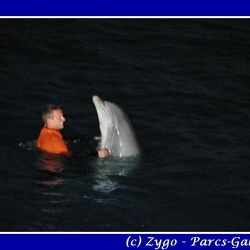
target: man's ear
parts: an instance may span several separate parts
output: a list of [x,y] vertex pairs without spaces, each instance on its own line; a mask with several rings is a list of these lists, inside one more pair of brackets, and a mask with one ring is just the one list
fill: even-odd
[[52,118],[47,118],[46,120],[46,124],[44,124],[48,127],[50,127],[50,126],[52,122]]

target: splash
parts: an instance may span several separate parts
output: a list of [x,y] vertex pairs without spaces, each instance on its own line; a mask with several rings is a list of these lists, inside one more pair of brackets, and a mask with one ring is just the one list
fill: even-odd
[[34,141],[29,141],[22,143],[24,142],[20,142],[18,145],[18,147],[20,147],[22,149],[31,151],[36,149],[37,148],[36,145],[36,140],[32,140]]

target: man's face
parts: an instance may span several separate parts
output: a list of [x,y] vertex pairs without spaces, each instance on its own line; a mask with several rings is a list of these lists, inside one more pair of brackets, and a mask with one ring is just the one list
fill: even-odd
[[57,130],[60,130],[64,128],[64,125],[65,119],[63,115],[62,110],[58,109],[57,110],[53,110],[53,118],[49,118],[48,124],[50,128]]

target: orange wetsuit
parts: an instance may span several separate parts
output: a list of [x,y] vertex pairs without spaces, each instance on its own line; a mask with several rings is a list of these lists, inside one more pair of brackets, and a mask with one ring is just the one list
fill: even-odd
[[45,126],[44,126],[41,131],[39,137],[37,141],[37,144],[38,148],[44,151],[51,153],[62,154],[66,154],[68,157],[70,154],[70,152],[69,152],[64,140],[63,139],[61,134],[60,131],[48,128]]

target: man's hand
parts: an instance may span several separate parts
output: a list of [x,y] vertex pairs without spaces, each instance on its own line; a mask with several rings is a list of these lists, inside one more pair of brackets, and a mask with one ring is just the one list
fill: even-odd
[[98,156],[101,158],[105,158],[109,156],[109,151],[106,149],[98,149]]

